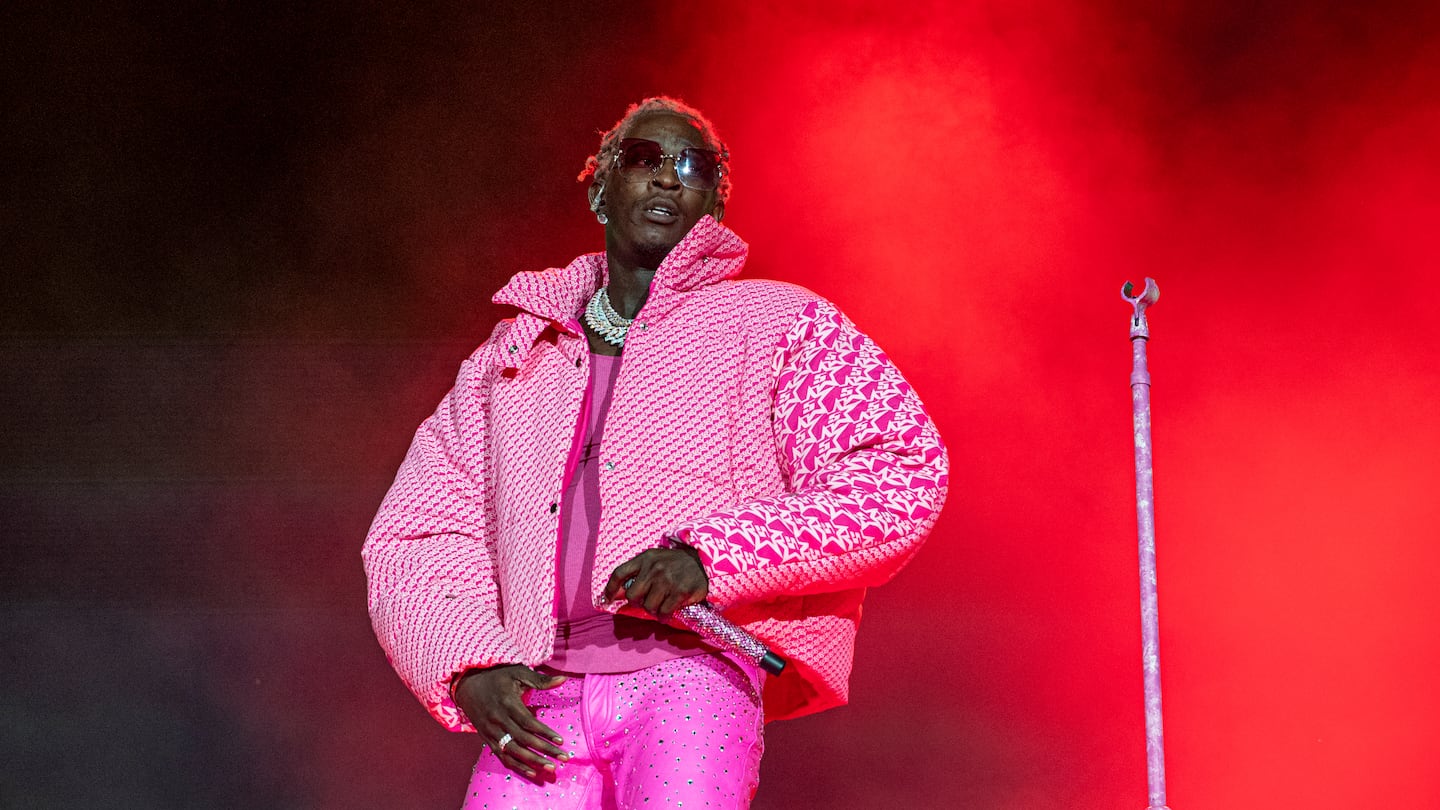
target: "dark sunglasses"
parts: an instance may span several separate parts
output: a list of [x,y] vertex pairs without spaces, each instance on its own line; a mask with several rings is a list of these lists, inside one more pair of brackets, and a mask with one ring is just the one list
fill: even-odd
[[648,139],[628,138],[621,140],[614,158],[614,164],[624,173],[638,176],[645,172],[651,177],[658,174],[666,159],[673,160],[677,177],[685,187],[701,191],[715,190],[724,171],[720,164],[720,156],[716,151],[702,148],[689,147],[682,149],[676,154],[666,154],[659,143]]

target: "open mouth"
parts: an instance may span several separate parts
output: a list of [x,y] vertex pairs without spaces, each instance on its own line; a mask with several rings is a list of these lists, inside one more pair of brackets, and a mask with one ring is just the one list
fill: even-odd
[[656,200],[648,203],[641,211],[646,220],[660,224],[672,224],[680,219],[678,208],[674,204],[667,201]]

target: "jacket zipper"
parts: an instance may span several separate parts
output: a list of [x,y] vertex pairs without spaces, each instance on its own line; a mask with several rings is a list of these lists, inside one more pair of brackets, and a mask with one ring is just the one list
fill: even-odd
[[555,541],[554,574],[554,598],[551,606],[552,620],[558,624],[559,601],[564,595],[560,593],[561,578],[560,573],[561,551],[567,524],[568,512],[564,509],[565,495],[569,489],[576,470],[591,406],[591,382],[592,366],[588,357],[589,352],[584,333],[577,320],[565,324],[581,336],[582,347],[579,357],[584,372],[582,402],[578,418],[572,434],[571,446],[564,469],[558,500],[560,508]]

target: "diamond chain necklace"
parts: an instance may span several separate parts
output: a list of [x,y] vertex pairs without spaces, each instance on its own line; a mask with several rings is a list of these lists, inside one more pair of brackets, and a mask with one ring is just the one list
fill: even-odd
[[617,347],[622,347],[633,320],[622,317],[611,305],[606,287],[601,287],[589,301],[584,314],[585,322],[604,341]]

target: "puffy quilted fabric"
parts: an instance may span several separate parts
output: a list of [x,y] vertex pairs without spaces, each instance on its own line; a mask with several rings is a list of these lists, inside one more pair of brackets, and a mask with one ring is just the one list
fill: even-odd
[[[794,717],[844,703],[864,589],[890,579],[916,551],[938,515],[946,493],[947,459],[940,437],[912,390],[882,352],[830,303],[795,285],[738,279],[748,248],[734,233],[705,216],[658,268],[649,298],[630,331],[600,454],[602,511],[592,592],[597,600],[612,568],[672,533],[698,550],[710,577],[710,600],[792,662],[783,676],[769,679],[764,695],[767,720]],[[551,655],[560,502],[585,394],[590,354],[576,315],[607,275],[604,254],[587,254],[562,269],[519,273],[494,299],[521,309],[464,362],[453,389],[420,428],[370,531],[363,550],[373,625],[390,662],[434,717],[451,730],[473,730],[448,695],[451,679],[468,668],[515,662],[536,666]]]

